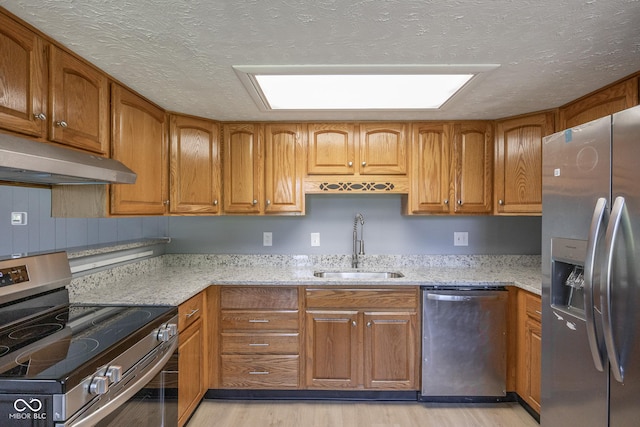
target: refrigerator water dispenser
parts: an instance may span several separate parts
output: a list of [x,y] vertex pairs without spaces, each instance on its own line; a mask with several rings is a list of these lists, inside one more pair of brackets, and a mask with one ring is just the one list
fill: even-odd
[[587,242],[582,240],[559,238],[552,238],[552,268],[551,281],[552,299],[551,304],[555,308],[573,315],[584,319],[584,262],[586,255]]

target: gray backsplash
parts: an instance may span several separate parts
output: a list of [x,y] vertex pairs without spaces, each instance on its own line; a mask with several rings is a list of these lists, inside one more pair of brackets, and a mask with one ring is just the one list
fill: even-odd
[[[401,211],[401,195],[309,195],[306,199],[306,216],[296,217],[247,216],[185,217],[75,218],[51,218],[51,193],[48,189],[0,186],[0,255],[30,252],[58,250],[91,245],[167,236],[171,237],[171,243],[167,245],[167,253],[349,255],[352,249],[353,218],[358,211],[365,216],[364,234],[366,256],[386,254],[398,255],[445,254],[540,254],[541,217],[447,216],[402,216]],[[469,235],[469,247],[453,247],[453,231],[467,231]],[[10,225],[10,212],[28,212],[28,225]],[[273,247],[262,246],[262,234],[265,230],[273,233]],[[311,232],[320,232],[320,247],[310,246]]]

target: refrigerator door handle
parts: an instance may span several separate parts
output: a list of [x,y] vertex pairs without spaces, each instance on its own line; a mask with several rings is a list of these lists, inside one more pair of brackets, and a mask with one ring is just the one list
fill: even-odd
[[590,226],[589,235],[587,246],[587,253],[584,266],[584,289],[586,328],[589,345],[595,368],[599,371],[604,371],[604,348],[598,340],[594,312],[595,308],[594,303],[594,266],[596,262],[596,256],[601,227],[604,222],[607,210],[607,200],[604,198],[599,198],[595,206]]
[[606,233],[605,277],[601,285],[603,298],[601,304],[604,338],[607,352],[612,374],[617,381],[622,383],[624,379],[624,372],[619,360],[619,355],[614,340],[611,313],[612,289],[612,268],[614,251],[621,221],[623,224],[623,229],[628,228],[628,215],[626,210],[624,197],[618,196],[615,200],[612,210],[611,217]]

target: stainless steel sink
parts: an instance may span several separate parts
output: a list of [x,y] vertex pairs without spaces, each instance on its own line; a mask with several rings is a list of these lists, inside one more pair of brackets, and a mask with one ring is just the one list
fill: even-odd
[[398,272],[384,272],[362,271],[317,271],[313,273],[315,277],[324,278],[356,279],[378,279],[401,278],[405,276],[402,273]]

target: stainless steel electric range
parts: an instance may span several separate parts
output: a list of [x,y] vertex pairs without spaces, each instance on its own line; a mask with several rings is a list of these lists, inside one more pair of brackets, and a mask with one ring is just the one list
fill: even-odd
[[66,252],[0,260],[0,426],[113,426],[134,425],[138,427],[177,426],[177,308],[166,306],[142,306],[84,305],[70,304],[67,286],[72,278]]

